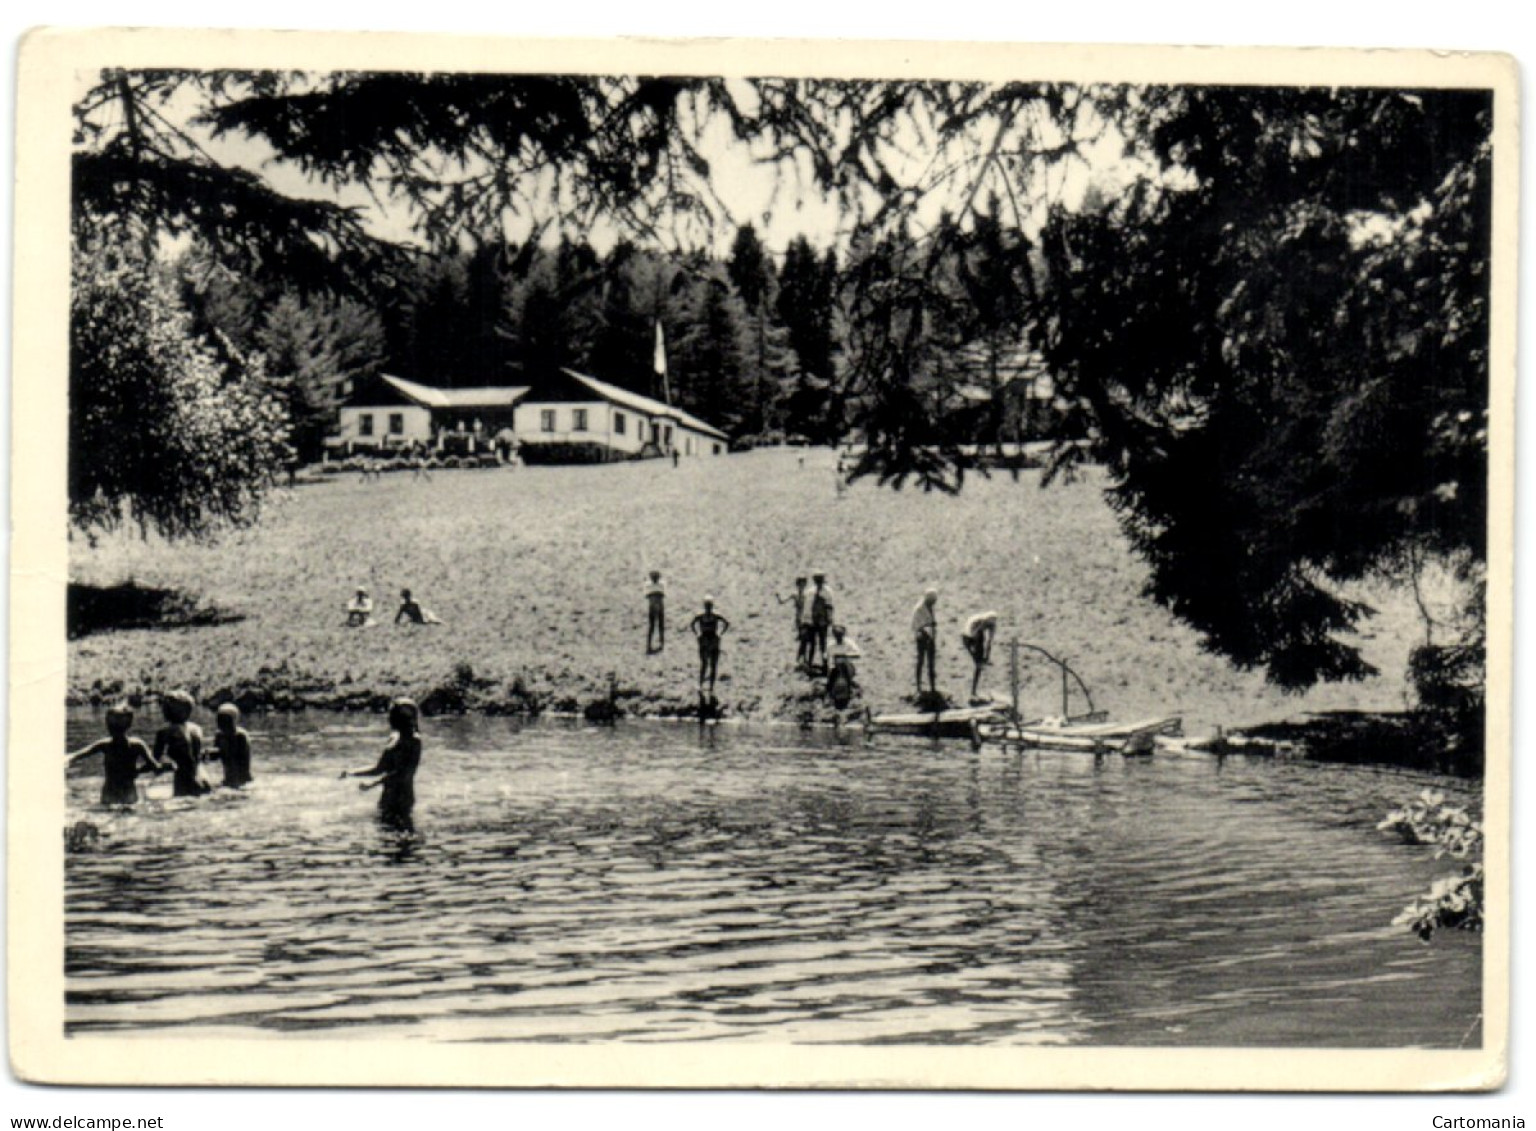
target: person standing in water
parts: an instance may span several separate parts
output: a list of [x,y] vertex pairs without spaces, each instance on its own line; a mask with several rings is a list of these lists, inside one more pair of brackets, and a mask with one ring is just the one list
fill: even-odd
[[104,777],[100,800],[101,805],[135,805],[139,799],[136,779],[142,771],[148,770],[158,774],[172,767],[157,760],[146,743],[128,734],[134,719],[134,710],[125,702],[110,707],[106,714],[107,736],[68,756],[68,764],[99,753],[104,755]]
[[652,570],[649,574],[649,584],[645,591],[648,609],[647,650],[648,655],[664,650],[665,640],[665,589],[662,583],[660,571]]
[[209,758],[222,762],[224,774],[223,787],[228,788],[241,788],[253,780],[250,768],[251,756],[250,740],[247,732],[239,727],[240,711],[234,703],[225,703],[219,707],[216,713],[216,728],[214,736],[214,752]]
[[392,702],[388,715],[389,723],[395,733],[385,748],[376,764],[368,768],[340,772],[340,777],[372,777],[377,780],[359,785],[362,790],[383,786],[378,811],[381,819],[393,823],[409,823],[414,805],[414,780],[422,755],[422,746],[418,731],[419,710],[413,700],[402,698]]
[[153,756],[156,762],[168,761],[175,767],[173,794],[177,797],[205,795],[213,790],[202,764],[203,734],[200,727],[190,721],[195,705],[192,695],[183,690],[176,690],[161,698],[161,707],[166,723],[156,734]]
[[694,618],[689,627],[698,639],[700,663],[699,686],[703,693],[707,675],[709,696],[713,697],[721,648],[721,637],[731,627],[725,618],[714,612],[713,597],[706,596],[703,600],[703,611]]

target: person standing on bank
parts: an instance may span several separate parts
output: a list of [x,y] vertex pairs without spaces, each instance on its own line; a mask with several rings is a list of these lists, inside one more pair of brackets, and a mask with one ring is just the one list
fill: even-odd
[[803,576],[794,578],[794,591],[789,598],[774,597],[778,604],[792,603],[794,608],[794,619],[793,626],[796,643],[796,666],[809,669],[811,660],[810,651],[813,646],[813,635],[809,621],[809,596],[807,592],[807,579]]
[[929,588],[913,610],[912,624],[916,653],[915,681],[917,693],[920,697],[923,691],[922,682],[925,663],[927,668],[930,693],[936,693],[936,650],[937,628],[935,607],[938,596],[937,590]]
[[372,777],[377,780],[360,784],[361,791],[382,786],[378,813],[381,819],[389,823],[409,823],[414,805],[414,780],[422,755],[422,746],[418,731],[419,710],[413,700],[402,698],[392,702],[388,715],[389,723],[395,733],[385,748],[376,764],[369,768],[342,771],[339,777]]
[[706,596],[703,600],[703,611],[694,618],[689,627],[698,639],[700,663],[699,686],[702,694],[707,678],[708,684],[708,694],[713,698],[721,646],[721,638],[730,628],[729,622],[714,611],[713,597]]
[[834,618],[834,605],[832,595],[825,583],[825,575],[821,573],[814,573],[812,578],[814,587],[811,597],[810,619],[814,637],[813,645],[809,661],[814,663],[815,650],[819,649],[822,672],[826,672],[828,665],[828,637]]
[[973,702],[977,699],[980,676],[984,667],[990,663],[990,654],[997,627],[998,614],[992,610],[972,615],[966,622],[962,636],[962,641],[974,664],[973,680],[970,695]]
[[645,591],[648,608],[647,655],[664,650],[665,640],[665,591],[659,571],[653,570],[649,572],[649,583]]

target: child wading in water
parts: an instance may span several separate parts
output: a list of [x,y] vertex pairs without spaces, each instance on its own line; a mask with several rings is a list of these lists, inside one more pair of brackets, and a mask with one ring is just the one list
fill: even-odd
[[648,608],[647,655],[664,650],[665,640],[665,589],[661,580],[661,572],[652,570],[649,574],[649,583],[645,591]]
[[100,799],[101,805],[135,805],[139,799],[136,779],[142,770],[150,770],[157,774],[171,768],[157,760],[143,740],[127,735],[134,719],[134,711],[127,703],[120,703],[110,708],[105,715],[109,736],[67,756],[69,764],[101,752],[104,756],[104,778]]
[[208,780],[202,763],[203,735],[200,727],[189,721],[195,705],[191,695],[185,691],[179,690],[166,695],[161,702],[162,713],[167,723],[156,734],[153,757],[158,762],[169,760],[175,771],[173,792],[175,797],[200,796],[211,792],[212,786]]
[[729,629],[729,621],[715,612],[712,597],[705,597],[703,601],[703,611],[694,618],[689,626],[698,639],[700,663],[699,686],[703,692],[707,675],[709,694],[713,697],[720,653],[721,636]]
[[409,822],[414,804],[414,777],[421,760],[422,748],[418,730],[418,708],[411,699],[398,699],[389,707],[389,724],[395,732],[375,765],[369,768],[341,772],[340,777],[375,777],[376,781],[363,783],[359,789],[366,790],[379,786],[383,788],[378,809],[381,820],[394,823]]
[[234,703],[225,703],[218,708],[216,715],[216,729],[214,737],[215,750],[211,758],[222,762],[224,773],[223,786],[227,788],[239,788],[253,781],[250,766],[250,741],[248,733],[239,727],[240,711]]

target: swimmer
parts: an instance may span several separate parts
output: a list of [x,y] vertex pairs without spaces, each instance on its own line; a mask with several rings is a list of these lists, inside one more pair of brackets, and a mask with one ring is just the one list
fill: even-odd
[[225,703],[218,708],[216,715],[216,728],[214,736],[214,752],[208,757],[222,762],[224,774],[223,786],[227,788],[241,788],[253,780],[250,768],[251,756],[250,738],[247,732],[239,727],[240,711],[234,703]]
[[134,708],[125,702],[113,706],[105,713],[108,736],[68,756],[69,764],[101,752],[104,756],[104,778],[100,799],[101,805],[135,805],[139,799],[136,779],[142,771],[148,770],[157,774],[173,767],[156,759],[146,743],[128,734],[134,720]]
[[414,780],[422,755],[422,747],[418,731],[419,710],[413,700],[401,698],[394,701],[389,710],[389,724],[395,732],[375,766],[342,772],[339,777],[373,777],[375,781],[362,783],[359,788],[366,791],[377,786],[383,786],[379,807],[380,817],[392,821],[408,821],[414,804]]
[[160,707],[167,724],[156,733],[153,757],[158,762],[170,761],[175,771],[173,793],[176,797],[205,795],[213,790],[202,765],[203,735],[200,726],[189,721],[195,706],[192,696],[184,690],[176,690],[162,698]]

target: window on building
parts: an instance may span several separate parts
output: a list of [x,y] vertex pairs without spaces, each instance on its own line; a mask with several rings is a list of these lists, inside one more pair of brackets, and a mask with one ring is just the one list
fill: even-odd
[[721,444],[715,443],[712,447],[712,454],[717,455],[721,454]]
[[581,432],[587,430],[588,418],[588,411],[585,409],[575,409],[573,412],[573,431]]
[[665,445],[669,450],[672,446],[673,442],[673,430],[671,426],[666,426],[664,435],[665,439]]
[[361,436],[372,436],[374,433],[374,422],[372,413],[364,413],[359,415],[358,420],[358,434]]
[[626,418],[624,413],[619,411],[615,410],[613,415],[614,425],[614,431],[616,435],[626,435]]
[[404,418],[403,413],[390,413],[388,420],[388,429],[390,434],[395,435],[403,435],[404,431]]
[[556,412],[552,409],[540,410],[540,427],[542,432],[553,433],[556,429]]

